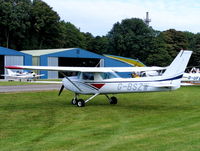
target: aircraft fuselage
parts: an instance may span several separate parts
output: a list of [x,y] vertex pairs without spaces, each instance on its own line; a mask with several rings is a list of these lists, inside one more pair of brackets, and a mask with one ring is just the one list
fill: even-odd
[[[165,91],[174,90],[180,87],[181,86],[175,86],[176,80],[176,79],[165,78],[161,77],[162,78],[156,77],[154,81],[151,76],[151,80],[147,77],[139,78],[129,78],[123,79],[125,78],[120,78],[108,79],[99,81],[91,80],[81,80],[77,78],[79,77],[73,77],[69,79],[74,83],[71,83],[68,79],[64,78],[63,80],[63,84],[65,88],[76,93],[81,94],[94,94],[98,93],[105,94],[124,93],[141,92]],[[177,76],[177,80],[178,83],[181,80],[178,80],[182,76]]]

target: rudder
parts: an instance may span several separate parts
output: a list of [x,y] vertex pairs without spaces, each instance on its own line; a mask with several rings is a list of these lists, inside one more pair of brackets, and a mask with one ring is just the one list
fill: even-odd
[[175,76],[182,75],[184,72],[186,68],[192,53],[192,51],[186,50],[181,50],[174,60],[173,61],[167,68],[165,72],[164,71],[163,76],[173,76],[171,75]]

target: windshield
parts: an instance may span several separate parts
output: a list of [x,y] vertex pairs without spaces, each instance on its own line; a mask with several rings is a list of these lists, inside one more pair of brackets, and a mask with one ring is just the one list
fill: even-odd
[[82,76],[83,80],[94,80],[94,73],[88,72],[83,72]]
[[119,76],[118,75],[111,72],[108,72],[104,73],[100,73],[100,74],[102,78],[103,79],[107,79],[118,78]]

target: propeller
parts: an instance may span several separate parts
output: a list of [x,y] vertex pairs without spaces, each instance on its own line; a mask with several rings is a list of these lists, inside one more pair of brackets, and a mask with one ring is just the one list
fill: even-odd
[[[59,91],[58,97],[59,96],[60,96],[64,88],[64,85],[62,85]],[[60,73],[65,77],[67,76],[62,72],[60,70],[59,74]]]
[[62,85],[59,92],[58,96],[60,96],[60,95],[62,92],[64,88],[64,85]]

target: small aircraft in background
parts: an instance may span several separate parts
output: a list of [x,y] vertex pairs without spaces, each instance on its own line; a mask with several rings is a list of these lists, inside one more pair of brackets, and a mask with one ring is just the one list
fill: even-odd
[[39,75],[34,72],[25,72],[19,71],[13,72],[12,70],[8,69],[6,69],[8,74],[2,75],[1,76],[7,77],[9,79],[19,79],[21,81],[23,79],[28,80],[26,81],[31,81],[32,79],[35,80],[40,77],[45,75],[43,74]]
[[[137,92],[145,92],[166,91],[175,90],[180,88],[181,80],[192,53],[192,51],[185,50],[181,50],[177,56],[169,66],[164,68],[160,67],[70,67],[36,66],[7,66],[6,68],[13,69],[17,69],[40,70],[44,70],[64,72],[68,71],[69,72],[78,72],[78,75],[70,77],[65,76],[62,81],[62,85],[58,95],[60,95],[64,88],[74,92],[75,95],[71,102],[73,105],[77,105],[79,107],[83,107],[87,102],[91,100],[95,97],[101,94],[105,95],[108,99],[111,104],[117,104],[117,98],[113,96],[109,98],[108,94],[126,93]],[[118,72],[140,72],[145,71],[143,72],[154,71],[159,71],[161,70],[165,70],[162,75],[146,77],[135,78],[129,77],[131,78],[121,78],[118,74]],[[83,99],[79,99],[79,94],[92,94],[92,96],[85,101]]]
[[189,82],[193,84],[198,83],[200,83],[200,68],[198,67],[193,67],[191,68],[192,67],[188,68],[184,74],[183,73],[183,77],[182,81],[185,82]]

